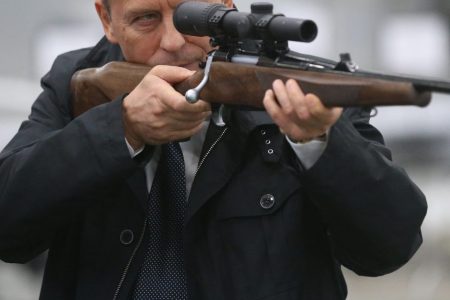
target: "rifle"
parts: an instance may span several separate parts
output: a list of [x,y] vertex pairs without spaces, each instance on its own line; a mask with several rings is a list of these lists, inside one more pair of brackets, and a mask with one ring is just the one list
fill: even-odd
[[[431,92],[450,93],[450,82],[392,75],[359,70],[348,54],[341,54],[340,62],[290,51],[288,41],[311,42],[316,38],[318,29],[313,21],[285,17],[280,14],[272,14],[273,6],[269,3],[254,3],[251,7],[251,13],[238,12],[235,8],[228,8],[220,4],[212,4],[203,2],[187,1],[179,4],[175,10],[173,18],[175,27],[181,34],[211,37],[210,44],[217,49],[208,54],[206,62],[201,64],[202,69],[184,81],[174,86],[177,91],[186,95],[186,101],[195,102],[200,98],[211,103],[219,103],[223,107],[238,106],[244,109],[263,109],[262,101],[265,91],[270,88],[275,79],[295,79],[306,93],[316,94],[327,107],[407,105],[426,106],[431,100]],[[107,102],[134,89],[152,67],[124,62],[111,62],[102,67],[80,70],[73,75],[71,83],[73,98],[73,114],[77,116],[94,106]]]

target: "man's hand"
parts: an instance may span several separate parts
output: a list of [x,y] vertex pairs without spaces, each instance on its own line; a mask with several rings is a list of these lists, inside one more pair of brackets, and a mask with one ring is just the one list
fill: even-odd
[[209,103],[205,102],[201,100],[194,104],[188,103],[183,96],[172,87],[173,84],[180,82],[191,76],[194,72],[181,67],[171,66],[156,66],[148,73],[140,83],[123,101],[123,120],[125,131],[125,136],[128,142],[135,150],[147,144],[155,145],[178,140],[182,140],[190,137],[200,130],[203,121],[209,116],[211,109]]
[[285,84],[280,80],[273,81],[273,89],[266,91],[263,102],[265,108],[275,123],[279,126],[280,130],[284,133],[293,141],[307,141],[324,135],[339,118],[342,113],[342,108],[328,108],[323,105],[318,97],[313,94],[304,94],[295,80],[290,79]]

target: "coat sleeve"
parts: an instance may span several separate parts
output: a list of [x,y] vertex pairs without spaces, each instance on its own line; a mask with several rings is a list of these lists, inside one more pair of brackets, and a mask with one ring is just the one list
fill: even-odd
[[23,122],[18,132],[0,155],[0,259],[11,262],[20,262],[27,261],[46,249],[57,230],[69,224],[71,219],[91,204],[116,181],[122,180],[138,168],[138,163],[131,158],[124,139],[121,112],[122,98],[94,108],[73,120],[71,116],[69,83],[76,66],[75,54],[60,56],[55,62],[51,70],[41,81],[43,90],[33,105],[29,119]]
[[369,111],[360,109],[348,109],[330,131],[328,144],[323,154],[313,167],[304,173],[308,193],[318,208],[326,225],[330,243],[335,255],[339,262],[360,275],[377,276],[394,271],[408,261],[420,246],[422,239],[420,228],[428,207],[424,195],[403,170],[391,160],[391,153],[385,146],[381,134],[369,124]]

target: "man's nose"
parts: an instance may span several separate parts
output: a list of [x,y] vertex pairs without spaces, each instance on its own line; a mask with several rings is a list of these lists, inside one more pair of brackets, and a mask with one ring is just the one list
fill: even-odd
[[160,45],[160,47],[169,52],[173,52],[179,50],[186,42],[184,36],[175,29],[177,28],[174,27],[172,15],[169,16],[164,19],[164,31],[163,29]]

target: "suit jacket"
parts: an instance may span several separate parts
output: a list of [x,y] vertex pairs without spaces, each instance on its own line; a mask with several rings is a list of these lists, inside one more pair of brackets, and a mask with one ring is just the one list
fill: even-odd
[[[402,169],[393,163],[380,133],[369,124],[369,109],[347,109],[331,130],[326,150],[312,168],[304,170],[277,127],[263,113],[233,111],[226,130],[210,126],[203,151],[204,162],[199,169],[192,187],[185,223],[185,256],[190,298],[195,300],[248,299],[345,299],[347,292],[341,269],[341,264],[362,275],[376,276],[391,272],[406,263],[422,243],[420,227],[426,212],[426,203],[423,195]],[[94,108],[74,119],[72,115],[69,84],[72,74],[78,69],[103,65],[109,61],[122,59],[119,48],[103,39],[96,47],[67,53],[57,58],[51,70],[42,80],[43,91],[34,104],[30,116],[0,155],[0,258],[8,262],[26,262],[48,248],[48,257],[40,299],[127,299],[142,261],[147,237],[146,219],[147,195],[143,166],[151,157],[151,147],[138,159],[131,159],[125,143],[121,115],[122,98]]]

